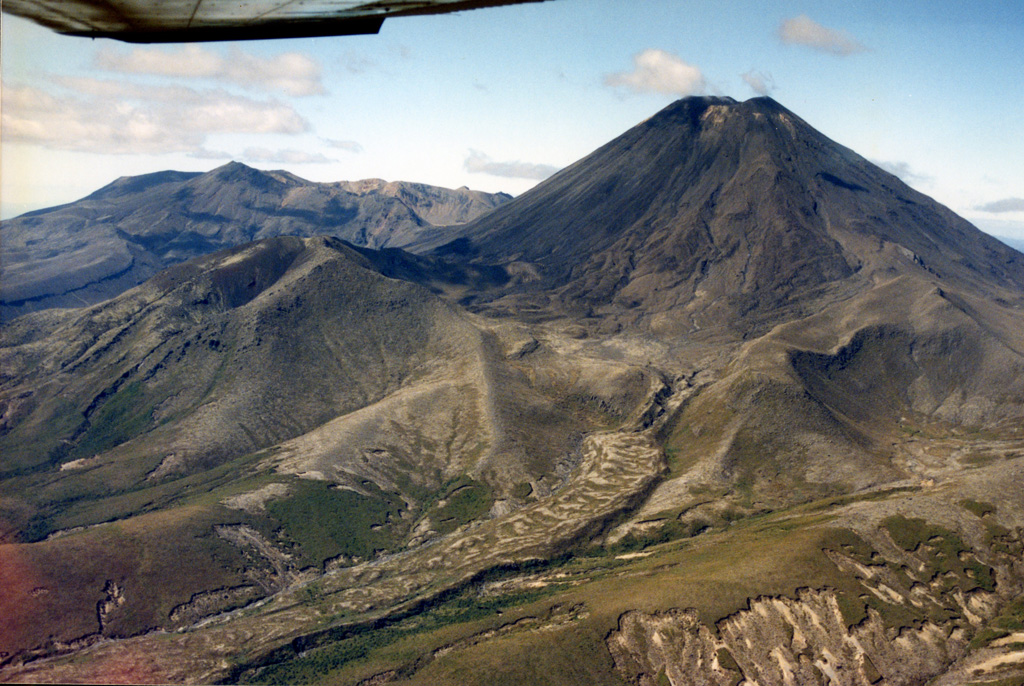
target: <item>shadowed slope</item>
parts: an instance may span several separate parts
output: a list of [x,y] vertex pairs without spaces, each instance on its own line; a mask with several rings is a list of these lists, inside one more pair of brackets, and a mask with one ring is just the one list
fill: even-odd
[[[34,389],[20,403],[29,408],[17,427],[70,421],[68,434],[52,434],[50,452],[29,451],[22,459],[35,463],[103,452],[144,431],[149,454],[164,449],[184,465],[208,465],[259,449],[312,428],[333,417],[375,402],[418,375],[472,348],[472,328],[433,296],[413,285],[380,277],[348,247],[328,239],[280,238],[170,269],[135,291],[74,316],[41,313],[14,321],[4,335],[23,344],[7,350],[5,373]],[[74,408],[59,410],[43,397],[55,382],[64,388],[60,396]]]

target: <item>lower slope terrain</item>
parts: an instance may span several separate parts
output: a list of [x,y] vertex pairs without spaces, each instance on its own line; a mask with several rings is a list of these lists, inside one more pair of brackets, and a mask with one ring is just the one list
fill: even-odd
[[207,615],[256,600],[330,568],[350,566],[445,534],[489,513],[505,513],[560,487],[588,449],[583,436],[630,413],[656,380],[647,370],[612,360],[540,361],[526,368],[508,363],[537,342],[516,324],[481,324],[419,286],[382,276],[358,253],[335,239],[277,238],[217,254],[170,269],[145,285],[86,311],[51,310],[21,317],[5,328],[4,368],[2,522],[6,553],[3,645],[48,652],[161,628],[179,628]]
[[[619,167],[665,173],[642,142],[653,131],[683,158],[658,180],[657,213],[674,229],[661,235],[656,224],[577,224],[544,253],[525,241],[513,255],[504,223],[518,211],[558,227],[560,202],[599,203],[568,194],[560,175],[473,225],[479,233],[426,256],[358,248],[330,238],[273,238],[186,262],[111,300],[83,310],[48,310],[20,317],[3,328],[1,400],[0,571],[0,677],[6,681],[411,684],[1017,684],[1024,672],[1024,262],[924,198],[909,192],[770,102],[682,101],[609,146]],[[752,183],[721,184],[687,166],[691,156],[705,169],[744,156],[689,154],[710,140],[757,153],[729,174],[793,183],[793,192],[775,195]],[[692,229],[693,182],[718,189],[713,207],[750,206],[751,225],[707,211],[706,243],[672,243]],[[785,228],[815,234],[825,262],[772,272],[799,256],[801,240],[785,238]],[[602,275],[592,264],[627,265],[610,291],[572,296],[579,283]],[[658,241],[704,267],[659,261]],[[620,255],[613,233],[620,229],[646,243]],[[573,189],[611,192],[587,173]],[[761,150],[753,130],[783,138]],[[770,166],[789,156],[790,173]],[[786,202],[789,224],[772,208]]]

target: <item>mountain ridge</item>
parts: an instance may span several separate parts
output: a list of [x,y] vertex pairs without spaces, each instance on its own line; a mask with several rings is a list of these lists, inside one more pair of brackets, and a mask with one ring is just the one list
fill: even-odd
[[311,182],[286,172],[263,172],[234,161],[204,173],[166,171],[116,180],[79,201],[4,221],[4,280],[0,306],[5,319],[23,312],[50,307],[81,306],[112,297],[152,276],[163,267],[227,247],[278,235],[334,235],[356,244],[377,247],[403,244],[419,233],[431,231],[436,224],[457,224],[508,200],[509,196],[461,189],[450,190],[417,183]]

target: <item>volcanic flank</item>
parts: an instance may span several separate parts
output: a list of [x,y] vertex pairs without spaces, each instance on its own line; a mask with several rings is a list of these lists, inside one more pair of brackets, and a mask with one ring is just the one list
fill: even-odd
[[947,282],[1001,292],[1008,287],[1017,294],[1024,285],[1024,258],[886,172],[824,136],[769,97],[742,101],[711,97],[681,99],[512,202],[446,235],[450,242],[435,249],[437,255],[470,255],[475,262],[505,265],[516,278],[509,307],[553,303],[555,310],[648,323],[680,334],[708,327],[726,327],[748,333],[816,310],[823,304],[862,289],[882,274],[928,273]]
[[[336,238],[279,236],[193,259],[89,309],[36,311],[5,324],[0,352],[0,619],[0,678],[13,681],[346,683],[815,684],[1018,683],[1024,676],[1024,500],[1024,257],[822,134],[771,99],[688,98],[675,103],[532,190],[463,225],[394,234],[420,253],[357,247]],[[237,234],[236,188],[318,194],[287,175],[229,167],[204,180],[203,207],[217,207],[220,237]],[[97,195],[165,191],[202,179],[171,174],[123,181]],[[290,213],[280,210],[268,226],[282,227]]]

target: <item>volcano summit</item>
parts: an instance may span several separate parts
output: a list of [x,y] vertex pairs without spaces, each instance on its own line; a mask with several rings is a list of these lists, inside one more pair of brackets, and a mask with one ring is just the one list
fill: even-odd
[[[343,683],[818,684],[1017,683],[1024,671],[1024,258],[768,99],[688,98],[677,102],[531,190],[494,208],[460,225],[400,230],[405,250],[358,247],[337,238],[279,235],[188,260],[91,308],[35,311],[5,324],[0,352],[0,580],[0,678],[19,681]],[[226,204],[218,237],[242,236]],[[171,174],[152,183],[194,183]],[[279,172],[267,183],[300,184]]]
[[556,294],[563,309],[575,312],[597,307],[598,313],[665,324],[682,334],[703,326],[767,325],[822,306],[834,291],[863,287],[877,272],[906,273],[912,263],[957,284],[971,283],[985,289],[1024,288],[1024,263],[1021,256],[853,152],[833,142],[769,97],[738,103],[728,97],[681,99],[504,207],[451,231],[437,253],[461,252],[480,262],[505,265],[528,274],[515,292]]

